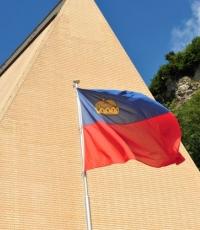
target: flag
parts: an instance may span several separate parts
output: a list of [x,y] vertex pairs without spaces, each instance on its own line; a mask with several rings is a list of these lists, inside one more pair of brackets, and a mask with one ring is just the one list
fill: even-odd
[[90,90],[77,88],[77,91],[81,106],[84,146],[84,169],[89,170],[95,168],[106,166],[117,163],[124,163],[132,159],[139,161],[147,165],[157,168],[174,164],[180,164],[186,159],[179,153],[179,149],[181,138],[181,131],[177,120],[173,114],[166,108],[159,103],[143,94],[129,91],[109,90]]

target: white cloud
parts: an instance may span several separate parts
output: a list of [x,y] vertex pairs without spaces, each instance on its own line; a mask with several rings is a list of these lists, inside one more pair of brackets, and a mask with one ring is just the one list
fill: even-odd
[[192,17],[185,22],[180,28],[174,28],[172,31],[172,50],[176,52],[179,51],[183,50],[186,46],[186,45],[190,43],[193,38],[199,36],[200,34],[200,1],[198,0],[196,0],[192,2],[191,7],[192,13]]

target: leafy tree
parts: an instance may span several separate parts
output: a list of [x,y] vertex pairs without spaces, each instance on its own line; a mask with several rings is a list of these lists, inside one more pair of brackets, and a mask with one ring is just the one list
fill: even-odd
[[189,45],[188,44],[184,52],[187,57],[185,60],[185,64],[194,66],[199,65],[200,59],[200,37],[196,37],[196,39],[195,37]]
[[[169,98],[171,98],[171,95],[167,94],[166,95],[167,87],[166,81],[171,79],[170,74],[171,74],[170,71],[169,67],[166,63],[165,65],[161,65],[159,69],[157,74],[154,77],[149,88],[151,92],[156,100],[163,104],[168,104]],[[173,95],[172,98],[173,100]]]
[[172,51],[170,52],[165,55],[165,59],[168,61],[171,61],[175,55],[174,51]]
[[185,72],[189,74],[187,75],[193,75],[194,73],[194,72],[199,65],[200,61],[200,37],[195,37],[190,44],[189,43],[183,53],[184,57],[184,62]]
[[177,112],[175,112],[180,123],[180,125],[182,129],[182,141],[195,163],[198,168],[200,169],[200,91],[197,91],[192,97],[189,101],[188,101],[180,108],[175,111]]

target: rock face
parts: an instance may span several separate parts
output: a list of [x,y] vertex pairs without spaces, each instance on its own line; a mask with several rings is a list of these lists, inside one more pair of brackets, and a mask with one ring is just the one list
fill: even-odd
[[186,76],[179,79],[179,80],[176,84],[177,89],[175,90],[175,94],[177,101],[181,104],[185,103],[188,99],[189,100],[196,90],[200,88],[200,80],[194,79],[194,78],[192,79]]
[[175,97],[179,105],[183,105],[187,100],[191,99],[191,97],[195,92],[197,90],[200,88],[200,66],[196,71],[193,77],[184,76],[177,81],[169,79],[165,82],[166,90],[167,91],[163,92],[163,96],[168,100],[170,101],[170,99]]

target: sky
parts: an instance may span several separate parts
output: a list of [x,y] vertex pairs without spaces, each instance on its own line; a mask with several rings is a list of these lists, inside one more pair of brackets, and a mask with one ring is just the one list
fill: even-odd
[[[183,50],[187,44],[189,44],[193,38],[200,35],[200,0],[95,0],[95,1],[114,32],[143,79],[148,86],[152,79],[157,72],[159,67],[167,62],[164,57],[170,51],[178,52]],[[1,0],[0,7],[0,64],[1,66],[17,48],[22,43],[41,21],[53,8],[60,0]]]

